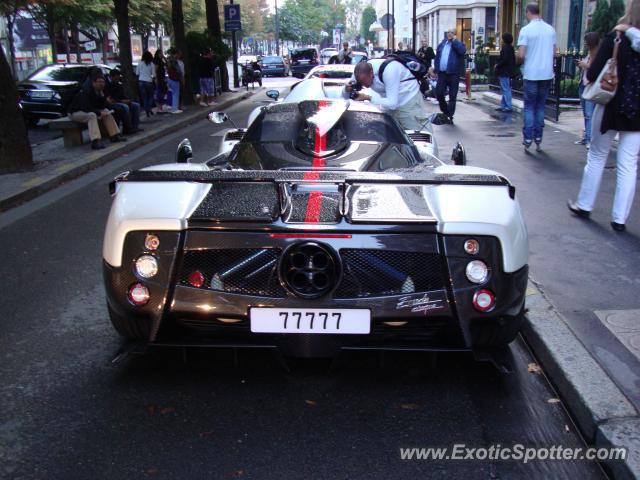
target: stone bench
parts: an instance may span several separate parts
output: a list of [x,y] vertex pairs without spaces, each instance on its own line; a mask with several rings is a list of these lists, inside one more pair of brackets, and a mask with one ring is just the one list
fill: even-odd
[[63,130],[64,146],[67,147],[71,147],[81,145],[83,144],[83,140],[82,131],[88,128],[86,123],[72,121],[69,117],[65,117],[56,119],[49,122],[48,127],[51,129]]

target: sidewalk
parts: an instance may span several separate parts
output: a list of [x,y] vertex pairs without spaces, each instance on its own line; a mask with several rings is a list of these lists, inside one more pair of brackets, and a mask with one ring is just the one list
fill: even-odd
[[[473,102],[464,101],[465,95],[460,95],[454,125],[435,126],[435,133],[443,159],[458,140],[464,143],[470,165],[494,169],[504,174],[513,182],[529,230],[530,254],[530,280],[527,295],[527,322],[522,334],[582,432],[589,446],[628,448],[628,459],[624,462],[603,462],[614,479],[640,478],[640,396],[638,388],[640,384],[640,311],[638,261],[640,257],[640,202],[636,196],[626,235],[616,235],[608,225],[615,180],[615,161],[611,156],[606,167],[598,200],[590,221],[581,221],[568,212],[566,200],[576,195],[586,158],[586,148],[573,143],[582,135],[582,118],[578,111],[562,111],[559,122],[546,122],[542,153],[524,152],[521,142],[522,115],[494,111],[496,104],[489,92],[473,93]],[[429,111],[438,109],[434,104]]]
[[82,133],[86,141],[83,145],[70,148],[65,148],[61,137],[33,146],[33,157],[35,168],[29,172],[0,175],[0,212],[7,210],[36,197],[68,181],[157,139],[169,133],[201,120],[211,111],[225,109],[261,90],[257,89],[248,91],[244,90],[228,93],[224,93],[216,98],[216,106],[204,107],[197,104],[186,107],[182,114],[157,114],[149,118],[141,118],[140,126],[144,131],[128,137],[128,142],[112,144],[106,141],[104,150],[91,150],[86,131]]

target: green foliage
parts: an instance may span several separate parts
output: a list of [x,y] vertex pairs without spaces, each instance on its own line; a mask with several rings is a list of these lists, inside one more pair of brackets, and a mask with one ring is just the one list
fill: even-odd
[[598,0],[594,13],[591,20],[590,31],[594,31],[599,33],[602,35],[612,31],[621,16],[623,16],[625,8],[623,0],[611,0],[610,6],[607,0]]
[[479,36],[476,39],[476,45],[474,57],[474,69],[475,73],[484,76],[485,72],[489,67],[489,55],[485,48],[489,48],[489,45],[484,43],[483,37]]
[[561,80],[560,85],[560,96],[568,98],[578,98],[579,94],[580,75],[578,73],[575,77]]
[[364,43],[368,40],[375,41],[376,37],[375,32],[370,32],[369,27],[377,20],[377,15],[375,10],[372,6],[368,6],[362,11],[361,27],[360,32],[361,38]]
[[324,31],[329,33],[334,29],[336,24],[345,24],[345,7],[341,4],[335,4],[333,0],[289,0],[279,9],[280,31],[280,37],[284,40],[290,40],[310,44],[319,44],[321,37],[319,32]]
[[471,75],[471,83],[474,84],[485,84],[489,83],[488,76],[483,74],[479,74],[473,73]]

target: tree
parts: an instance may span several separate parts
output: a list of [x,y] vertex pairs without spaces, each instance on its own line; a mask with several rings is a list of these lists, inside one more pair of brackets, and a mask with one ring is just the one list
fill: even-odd
[[14,24],[20,9],[25,6],[25,2],[22,0],[6,0],[0,4],[0,15],[4,17],[7,25],[7,34],[9,43],[10,59],[10,66],[13,73],[15,76],[16,70],[16,64],[15,45],[13,37]]
[[119,50],[119,54],[121,69],[124,79],[125,92],[128,98],[137,98],[137,88],[133,71],[129,14],[129,0],[113,0],[118,29]]
[[369,31],[370,26],[376,21],[377,15],[375,10],[372,6],[368,6],[363,10],[362,15],[360,33],[360,35],[364,43],[366,44],[367,40],[374,42],[376,37],[375,32]]
[[221,37],[220,14],[217,0],[205,0],[205,7],[207,24],[207,28],[212,36],[220,38]]
[[19,107],[17,88],[2,46],[0,48],[0,86],[0,122],[3,126],[0,130],[0,172],[5,173],[29,170],[33,168],[32,152],[28,137],[26,125],[22,118],[22,113]]
[[185,75],[183,95],[183,102],[186,106],[194,103],[191,87],[191,71],[189,61],[189,54],[186,40],[184,23],[183,4],[183,0],[171,0],[172,8],[172,22],[176,48],[183,53],[184,57]]
[[625,8],[623,0],[611,0],[610,6],[607,0],[598,0],[594,13],[591,20],[590,31],[594,31],[604,35],[612,31],[621,16],[623,16]]

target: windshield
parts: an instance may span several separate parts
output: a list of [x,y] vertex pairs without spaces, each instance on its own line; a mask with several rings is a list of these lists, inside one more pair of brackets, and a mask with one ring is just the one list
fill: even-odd
[[379,112],[349,111],[347,102],[305,101],[300,103],[282,104],[264,110],[251,125],[241,141],[231,153],[229,161],[234,167],[252,170],[274,170],[286,168],[308,168],[312,166],[318,168],[347,168],[357,170],[382,170],[390,168],[406,168],[421,162],[419,155],[405,134],[389,116]]
[[30,80],[47,81],[69,81],[80,82],[84,80],[88,67],[84,66],[71,67],[55,66],[50,66],[36,72],[29,78]]
[[291,51],[291,55],[292,59],[299,60],[310,60],[315,58],[317,54],[316,50],[314,49],[303,49],[301,50],[295,50]]
[[265,64],[279,64],[283,63],[283,61],[281,57],[277,57],[273,56],[275,57],[265,57],[262,59],[262,63]]

